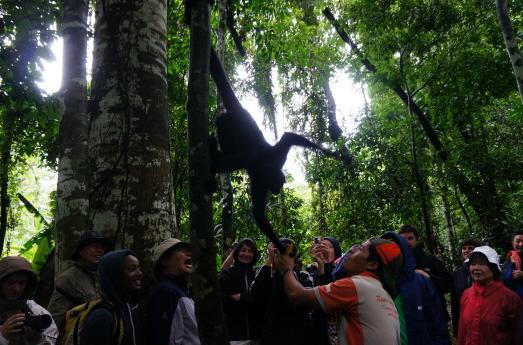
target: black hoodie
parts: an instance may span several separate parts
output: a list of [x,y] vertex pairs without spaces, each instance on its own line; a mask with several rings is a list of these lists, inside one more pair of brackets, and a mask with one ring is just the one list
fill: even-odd
[[[233,266],[221,272],[219,279],[226,322],[230,341],[257,339],[261,336],[263,319],[263,312],[259,305],[250,297],[250,286],[254,279],[254,267],[260,256],[252,239],[245,238],[240,240],[233,253],[234,262]],[[240,263],[238,259],[239,253],[243,244],[249,245],[253,250],[254,254],[252,262],[249,264]],[[230,295],[240,294],[239,301],[234,300]]]
[[114,313],[119,320],[123,320],[124,334],[123,345],[141,345],[140,337],[141,329],[134,308],[126,298],[127,294],[123,286],[122,275],[122,267],[124,258],[129,255],[135,255],[129,250],[117,250],[106,254],[100,259],[98,270],[98,275],[100,290],[100,294],[104,304],[112,306],[111,308],[103,306],[94,310],[87,319],[81,332],[80,341],[81,345],[115,345],[113,333],[115,329],[115,324]]

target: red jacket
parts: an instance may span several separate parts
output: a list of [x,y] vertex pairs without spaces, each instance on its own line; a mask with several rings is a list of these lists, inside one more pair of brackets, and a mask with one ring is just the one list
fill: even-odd
[[520,314],[523,309],[523,303],[517,294],[505,287],[501,281],[493,281],[486,286],[482,286],[476,283],[464,292],[461,298],[461,313],[460,317],[457,344],[460,345],[509,345],[514,343],[514,336],[517,323]]

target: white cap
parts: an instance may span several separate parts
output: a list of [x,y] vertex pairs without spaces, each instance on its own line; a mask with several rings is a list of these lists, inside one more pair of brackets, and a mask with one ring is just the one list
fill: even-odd
[[[480,253],[484,255],[490,263],[495,264],[498,268],[500,272],[502,271],[499,262],[499,256],[496,251],[492,248],[488,246],[479,246],[474,249],[470,256],[471,258],[474,253]],[[467,263],[470,264],[470,258],[464,261]]]

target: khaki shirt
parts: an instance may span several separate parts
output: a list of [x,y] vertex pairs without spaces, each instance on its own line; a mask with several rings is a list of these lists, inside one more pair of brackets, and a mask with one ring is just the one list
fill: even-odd
[[95,281],[95,273],[90,271],[82,262],[73,262],[73,265],[64,271],[55,281],[55,288],[47,309],[52,315],[57,325],[59,325],[66,312],[76,306],[87,302],[97,298],[97,291]]

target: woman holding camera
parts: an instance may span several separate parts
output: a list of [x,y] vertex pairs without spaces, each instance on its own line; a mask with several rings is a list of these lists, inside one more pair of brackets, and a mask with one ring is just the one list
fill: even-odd
[[[339,241],[333,237],[327,236],[322,238],[314,238],[314,242],[311,249],[311,253],[317,266],[317,270],[312,274],[314,286],[319,286],[326,285],[334,281],[333,272],[335,268],[337,261],[341,256],[341,247]],[[319,345],[327,345],[333,343],[335,336],[336,323],[335,318],[331,315],[326,315],[323,311],[315,310],[312,315],[313,343]]]
[[17,256],[9,256],[0,260],[0,345],[54,345],[58,335],[58,330],[49,312],[34,301],[29,299],[36,286],[37,279],[36,274],[32,271],[31,264],[24,258]]

